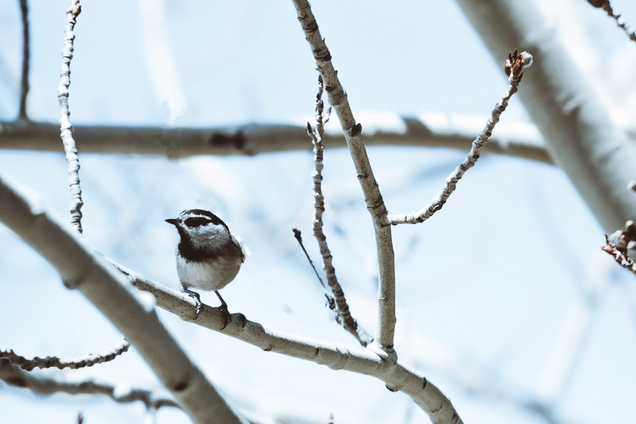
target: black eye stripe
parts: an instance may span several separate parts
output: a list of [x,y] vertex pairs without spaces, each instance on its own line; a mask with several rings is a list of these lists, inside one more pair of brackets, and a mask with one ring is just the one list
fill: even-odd
[[225,223],[219,217],[215,215],[211,212],[203,209],[189,209],[184,211],[183,211],[179,217],[182,219],[187,216],[190,216],[184,222],[191,218],[197,218],[206,219],[211,222],[215,225],[221,225],[225,226]]
[[217,216],[211,212],[206,210],[196,209],[187,210],[182,212],[182,215],[194,215],[193,218],[207,218],[211,222],[216,225],[223,225],[222,220]]
[[188,227],[197,227],[208,224],[212,222],[208,217],[189,217],[191,218],[187,218],[184,222]]

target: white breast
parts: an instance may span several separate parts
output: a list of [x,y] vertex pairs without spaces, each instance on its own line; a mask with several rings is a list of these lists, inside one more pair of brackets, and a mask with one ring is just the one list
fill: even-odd
[[177,258],[176,262],[179,279],[183,285],[189,288],[196,288],[207,291],[218,290],[224,287],[235,278],[242,263],[241,257],[218,257],[211,261],[194,262],[185,260],[181,255],[177,254]]

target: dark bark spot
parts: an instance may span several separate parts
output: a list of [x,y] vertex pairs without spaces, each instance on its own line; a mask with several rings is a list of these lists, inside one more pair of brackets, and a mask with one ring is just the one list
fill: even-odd
[[189,385],[187,381],[183,381],[178,383],[173,386],[173,390],[177,392],[181,392],[185,390],[188,386]]
[[360,123],[358,123],[352,128],[351,132],[351,136],[355,137],[356,136],[360,135],[362,131],[362,127]]
[[216,133],[212,134],[208,144],[212,147],[223,147],[227,146],[234,147],[237,151],[243,152],[246,144],[246,138],[242,131],[237,131],[236,133],[232,134]]

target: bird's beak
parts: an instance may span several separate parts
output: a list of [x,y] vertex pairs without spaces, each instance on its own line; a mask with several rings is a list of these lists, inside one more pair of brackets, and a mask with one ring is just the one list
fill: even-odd
[[178,219],[166,219],[165,221],[170,224],[177,226],[178,224]]

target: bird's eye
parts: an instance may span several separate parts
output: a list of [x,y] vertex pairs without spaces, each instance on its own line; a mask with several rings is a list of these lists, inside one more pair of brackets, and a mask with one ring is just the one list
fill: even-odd
[[190,217],[192,218],[188,218],[183,222],[189,227],[197,227],[210,223],[210,219],[209,219],[205,217]]

